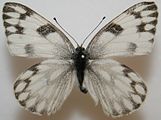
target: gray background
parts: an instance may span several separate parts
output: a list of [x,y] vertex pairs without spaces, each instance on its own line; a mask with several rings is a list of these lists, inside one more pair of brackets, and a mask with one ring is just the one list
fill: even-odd
[[[56,0],[15,0],[15,2],[19,2],[24,4],[28,6],[42,15],[52,22],[54,23],[53,17],[57,17],[58,20],[65,29],[80,43],[81,43],[88,33],[93,30],[94,26],[96,26],[103,16],[106,16],[106,18],[102,25],[95,31],[95,33],[103,26],[112,19],[119,14],[129,7],[142,0]],[[152,53],[148,56],[142,56],[129,58],[125,58],[118,60],[132,68],[140,74],[144,79],[147,84],[148,88],[148,93],[147,98],[143,106],[136,112],[128,116],[122,117],[117,120],[161,120],[161,46],[161,35],[160,33],[161,29],[161,25],[159,21],[157,28],[157,33],[155,39],[155,45]],[[13,83],[17,76],[28,67],[36,63],[41,60],[30,59],[15,57],[10,56],[8,50],[6,46],[6,40],[3,25],[2,18],[0,17],[0,116],[0,120],[47,120],[46,116],[42,117],[37,116],[30,113],[21,108],[17,102],[14,96],[13,91]],[[101,109],[100,105],[96,107],[93,101],[89,95],[85,95],[80,92],[77,87],[75,88],[62,107],[63,108],[54,115],[55,120],[112,120],[112,118],[106,116]],[[2,15],[2,8],[4,3],[8,1],[5,0],[0,0],[0,16]],[[161,1],[157,0],[156,2],[160,10]],[[88,39],[90,40],[94,34]]]

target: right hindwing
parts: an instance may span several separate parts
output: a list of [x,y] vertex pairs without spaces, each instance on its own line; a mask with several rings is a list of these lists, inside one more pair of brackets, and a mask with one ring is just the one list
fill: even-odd
[[109,59],[101,59],[103,60],[91,61],[85,72],[85,77],[84,84],[87,88],[90,94],[96,103],[97,105],[98,101],[102,106],[104,112],[108,115],[114,117],[118,117],[129,114],[135,111],[141,106],[145,99],[146,98],[147,90],[146,86],[143,81],[141,77],[131,69],[123,64],[121,64],[116,61]]

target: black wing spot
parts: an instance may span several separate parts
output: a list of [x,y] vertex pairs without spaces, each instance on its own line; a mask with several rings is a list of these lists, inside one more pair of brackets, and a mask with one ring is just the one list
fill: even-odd
[[124,30],[120,25],[113,23],[112,23],[105,29],[106,33],[108,31],[112,33],[117,36],[118,35]]
[[136,44],[131,42],[129,45],[128,50],[134,52],[136,50],[137,46]]
[[43,36],[46,37],[49,33],[57,31],[52,27],[51,26],[50,24],[45,24],[47,25],[40,26],[37,30],[38,33]]
[[148,41],[151,43],[154,43],[154,39],[152,39]]
[[32,44],[27,44],[24,48],[27,54],[33,54],[34,53],[34,49]]

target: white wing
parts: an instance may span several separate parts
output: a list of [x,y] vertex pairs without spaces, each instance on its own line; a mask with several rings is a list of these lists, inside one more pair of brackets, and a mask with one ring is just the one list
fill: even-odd
[[33,113],[41,115],[43,114],[47,114],[49,115],[55,113],[61,107],[63,103],[70,93],[73,87],[75,79],[75,75],[76,75],[75,71],[71,62],[60,60],[47,60],[42,62],[31,67],[19,76],[16,81],[14,85],[14,90],[16,98],[19,102],[21,106]]
[[38,57],[53,58],[57,59],[62,58],[70,58],[72,52],[74,48],[70,41],[68,39],[59,29],[44,18],[29,8],[23,5],[18,3],[9,2],[4,5],[3,12],[3,16],[4,24],[6,31],[6,35],[8,40],[7,42],[9,50],[12,55],[24,57],[34,57],[32,58]]
[[92,61],[85,71],[85,77],[84,84],[85,86],[96,103],[97,105],[99,101],[105,113],[106,114],[113,117],[120,117],[120,116],[129,114],[139,108],[145,99],[147,91],[147,90],[146,86],[142,80],[143,79],[139,76],[132,70],[128,67],[113,60],[108,59],[104,60],[102,59],[103,60]]
[[145,55],[151,52],[154,40],[154,35],[156,30],[157,18],[158,16],[157,7],[154,2],[142,2],[135,5],[128,9],[109,23],[102,28],[94,37],[87,47],[88,54],[89,52],[90,54],[90,58],[92,59],[103,58],[111,56],[126,56],[141,55]]

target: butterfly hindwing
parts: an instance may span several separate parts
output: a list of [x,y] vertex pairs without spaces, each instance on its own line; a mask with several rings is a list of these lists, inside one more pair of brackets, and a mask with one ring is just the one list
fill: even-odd
[[5,3],[3,10],[3,16],[5,31],[6,29],[7,42],[10,53],[15,56],[28,57],[34,58],[37,57],[53,58],[57,59],[64,58],[70,58],[71,54],[74,49],[73,45],[71,43],[68,39],[59,29],[44,18],[29,8],[21,4],[17,3],[7,2],[9,3]]
[[113,60],[109,59],[101,59],[103,60],[91,61],[91,62],[87,69],[85,73],[85,77],[84,84],[87,88],[90,94],[96,103],[97,105],[99,101],[102,106],[103,110],[107,115],[114,117],[118,117],[129,114],[139,108],[144,101],[146,96],[147,90],[146,86],[143,81],[141,77],[134,72],[133,70],[128,67]]
[[157,7],[154,2],[141,2],[131,7],[117,17],[109,23],[102,28],[94,37],[90,43],[87,47],[88,54],[89,52],[90,54],[90,58],[95,59],[99,58],[103,58],[113,56],[128,56],[141,55],[145,55],[151,52],[153,45],[154,39],[154,35],[156,30],[157,18],[158,16]]
[[14,84],[14,91],[16,98],[20,104],[22,106],[26,109],[33,113],[41,115],[46,114],[50,115],[56,112],[61,107],[63,103],[70,93],[73,87],[75,79],[75,71],[71,62],[66,61],[62,60],[54,60],[50,59],[42,62],[31,67],[21,74],[17,79]]

